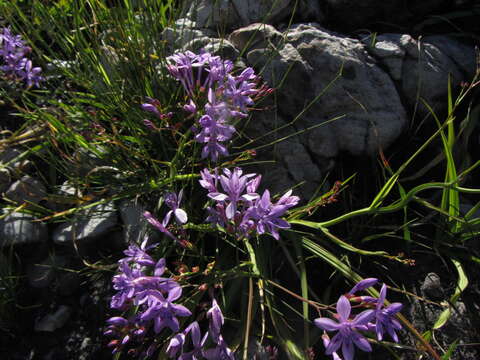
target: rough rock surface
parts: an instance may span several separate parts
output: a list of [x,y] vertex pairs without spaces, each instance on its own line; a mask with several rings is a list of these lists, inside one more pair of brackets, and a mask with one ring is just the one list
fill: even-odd
[[[478,347],[472,346],[464,346],[462,345],[475,343],[478,336],[471,312],[477,310],[468,308],[464,300],[460,299],[452,308],[451,317],[441,329],[435,332],[435,343],[446,349],[455,341],[458,340],[458,347],[450,358],[452,360],[475,360],[479,358],[480,354]],[[421,333],[430,330],[448,304],[447,300],[451,294],[447,294],[441,285],[440,278],[436,273],[429,273],[426,277],[421,287],[423,295],[428,299],[433,300],[443,306],[433,304],[435,303],[415,301],[410,312],[410,316],[413,326]]]
[[6,192],[5,195],[8,199],[20,204],[24,203],[24,202],[37,204],[45,198],[46,194],[46,189],[42,182],[28,175],[25,175],[19,180],[13,183]]
[[447,100],[448,77],[451,76],[451,83],[454,88],[459,86],[463,82],[469,82],[473,78],[475,70],[475,53],[474,48],[447,36],[427,36],[421,40],[417,40],[406,34],[382,34],[377,36],[373,45],[370,38],[365,39],[368,51],[384,65],[393,79],[399,82],[400,90],[412,109],[416,104],[423,115],[428,114],[428,110],[419,99],[423,99],[435,110],[444,110]]
[[[316,24],[302,24],[293,27],[285,33],[285,43],[280,43],[277,48],[271,47],[251,50],[246,55],[248,64],[260,71],[268,84],[277,90],[276,111],[260,112],[250,124],[251,134],[271,134],[263,139],[266,144],[286,136],[290,138],[277,144],[273,152],[287,171],[281,178],[289,177],[288,185],[292,186],[300,180],[306,180],[310,188],[304,195],[311,196],[313,188],[322,181],[321,174],[332,166],[335,158],[340,152],[345,151],[355,155],[372,155],[391,144],[399,135],[408,121],[394,83],[388,74],[376,65],[375,59],[370,56],[360,41],[336,34],[323,29]],[[298,132],[298,136],[290,137]],[[336,77],[341,71],[341,76]]]
[[117,224],[117,216],[115,208],[112,203],[107,203],[105,204],[97,205],[86,211],[80,215],[77,215],[72,223],[67,223],[59,225],[53,232],[53,241],[58,244],[71,244],[74,240],[79,241],[91,240],[102,236],[109,233]]
[[46,225],[39,222],[34,222],[35,218],[33,216],[26,214],[17,212],[13,212],[2,219],[0,219],[0,248],[9,245],[32,244],[47,241],[48,233]]
[[[186,17],[196,22],[198,26],[202,28],[221,29],[233,29],[254,23],[261,22],[273,24],[277,24],[288,19],[292,14],[296,6],[296,0],[218,0],[214,1],[210,0],[194,0],[186,13]],[[324,17],[318,1],[314,0],[305,0],[297,3],[296,13],[296,17],[308,20],[322,21]]]
[[283,38],[282,33],[278,31],[271,25],[263,23],[256,23],[243,27],[232,32],[229,36],[230,42],[238,49],[245,52],[260,48],[266,48],[270,46],[276,47]]

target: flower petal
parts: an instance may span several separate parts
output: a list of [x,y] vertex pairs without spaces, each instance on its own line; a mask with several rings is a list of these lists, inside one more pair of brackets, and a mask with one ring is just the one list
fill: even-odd
[[176,219],[182,224],[183,224],[187,223],[188,219],[187,213],[182,209],[178,208],[177,208],[174,212]]
[[334,321],[328,318],[318,318],[314,320],[315,327],[316,326],[327,331],[335,331],[340,329],[341,327],[341,325]]
[[337,312],[340,316],[340,318],[342,322],[348,320],[351,310],[351,306],[349,301],[346,297],[342,295],[339,299],[336,306]]

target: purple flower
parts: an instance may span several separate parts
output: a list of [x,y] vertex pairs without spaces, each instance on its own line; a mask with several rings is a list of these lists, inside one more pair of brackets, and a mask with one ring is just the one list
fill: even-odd
[[210,321],[209,326],[209,331],[212,338],[217,343],[220,336],[221,328],[223,326],[224,320],[223,314],[218,304],[215,299],[212,299],[212,306],[207,312],[207,317]]
[[192,315],[191,313],[184,305],[174,304],[173,301],[177,300],[182,295],[182,290],[180,286],[170,289],[166,298],[160,290],[146,290],[145,295],[148,307],[140,316],[140,321],[153,321],[154,325],[154,330],[157,334],[161,332],[163,328],[168,327],[174,332],[178,332],[179,328],[179,323],[177,316],[183,317]]
[[357,292],[362,291],[374,285],[378,282],[378,279],[374,278],[366,278],[357,283],[347,294],[349,295],[353,295]]
[[27,87],[30,87],[34,85],[37,87],[39,86],[39,82],[43,80],[43,78],[38,74],[42,71],[40,67],[32,67],[32,63],[29,59],[26,62],[23,70],[19,70],[17,73],[20,79],[26,81],[27,85]]
[[212,192],[208,194],[208,197],[218,202],[228,202],[225,211],[227,219],[233,219],[237,211],[239,201],[244,201],[249,204],[260,196],[256,193],[243,193],[247,187],[248,183],[257,174],[250,174],[242,175],[243,171],[239,168],[235,168],[234,170],[224,169],[223,174],[219,178],[220,182],[225,193],[217,192]]
[[173,213],[178,223],[185,224],[188,220],[187,214],[184,210],[179,207],[181,202],[183,193],[183,189],[178,194],[171,192],[172,193],[167,193],[164,197],[166,205],[170,208],[162,222],[162,224],[165,228],[167,226]]
[[200,172],[201,178],[202,179],[198,181],[202,187],[206,189],[210,192],[218,192],[217,187],[219,178],[216,168],[214,174],[212,174],[205,168]]
[[139,269],[131,269],[127,262],[120,262],[119,268],[120,274],[115,275],[112,280],[114,289],[118,292],[112,297],[110,307],[116,309],[123,310],[127,302],[133,299],[135,295],[135,279],[139,278],[144,276],[144,273]]
[[186,334],[190,333],[190,337],[192,342],[193,348],[192,350],[179,356],[177,360],[198,360],[203,358],[203,352],[204,352],[203,348],[208,336],[208,332],[206,332],[202,338],[201,334],[199,324],[195,321],[189,325],[184,331],[185,335]]
[[384,283],[380,292],[380,296],[377,301],[375,312],[376,321],[374,325],[378,341],[382,341],[384,333],[387,332],[395,342],[398,342],[398,337],[395,331],[402,329],[401,324],[395,318],[396,314],[401,311],[403,305],[400,303],[393,303],[386,307],[383,307],[386,296],[387,287]]
[[279,239],[278,229],[286,229],[290,228],[290,224],[286,221],[280,218],[290,208],[298,204],[299,198],[295,196],[291,196],[291,191],[289,191],[280,198],[276,204],[271,203],[270,192],[266,189],[261,198],[257,200],[253,206],[248,211],[248,216],[252,218],[256,223],[256,228],[258,233],[261,234],[268,232],[276,239]]
[[172,358],[176,356],[179,351],[182,351],[183,345],[185,345],[185,334],[182,332],[177,334],[173,337],[172,338],[168,344],[166,352],[168,357]]
[[157,244],[149,245],[151,246],[146,246],[148,239],[147,237],[143,242],[139,248],[138,245],[134,244],[129,245],[128,249],[123,252],[127,256],[119,261],[124,262],[133,262],[142,266],[151,266],[155,265],[155,262],[150,255],[145,252],[157,246]]
[[[331,341],[329,337],[325,332],[322,336],[322,340],[323,344],[325,347],[326,348],[328,347]],[[342,360],[340,356],[336,353],[338,352],[334,352],[330,355],[332,355],[333,360]]]
[[374,318],[375,314],[374,310],[366,310],[357,315],[353,320],[349,319],[351,311],[351,306],[349,301],[345,296],[341,296],[337,303],[337,311],[339,318],[339,322],[337,322],[328,318],[318,318],[314,320],[314,324],[321,329],[328,331],[337,331],[337,333],[328,345],[325,352],[327,355],[331,355],[341,347],[343,356],[345,360],[352,360],[354,356],[354,345],[365,351],[370,352],[372,349],[367,339],[357,332],[357,330],[366,330],[368,322]]
[[204,351],[204,355],[206,359],[211,360],[235,360],[234,354],[228,347],[222,336],[220,335],[218,339],[217,345],[215,348],[206,350]]
[[8,76],[16,80],[24,80],[29,88],[34,85],[38,87],[43,78],[38,74],[42,71],[40,67],[33,67],[32,61],[24,57],[31,51],[31,47],[25,46],[24,42],[19,35],[14,36],[9,28],[3,28],[0,37],[0,57],[3,58],[4,65],[0,66],[0,69]]

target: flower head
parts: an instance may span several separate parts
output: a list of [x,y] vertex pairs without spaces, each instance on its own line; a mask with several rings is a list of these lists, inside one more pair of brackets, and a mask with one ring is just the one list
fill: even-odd
[[354,356],[354,345],[365,351],[370,352],[372,349],[366,338],[360,334],[357,330],[366,330],[368,322],[375,317],[374,310],[366,310],[357,315],[353,320],[349,319],[351,311],[351,306],[349,301],[345,296],[341,296],[337,303],[337,311],[339,319],[339,323],[328,318],[319,318],[314,320],[314,324],[321,329],[328,331],[337,331],[337,333],[329,343],[326,349],[326,354],[331,355],[341,347],[344,360],[352,360]]

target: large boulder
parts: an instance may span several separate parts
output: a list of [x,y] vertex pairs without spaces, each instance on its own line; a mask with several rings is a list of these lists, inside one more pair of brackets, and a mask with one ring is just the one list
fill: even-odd
[[452,87],[457,87],[463,82],[471,81],[475,72],[475,51],[473,47],[447,36],[428,36],[421,39],[415,39],[406,34],[380,34],[373,43],[369,38],[364,40],[368,50],[387,70],[393,79],[397,81],[404,97],[412,109],[417,107],[421,115],[427,115],[429,111],[422,101],[426,102],[436,111],[443,111],[447,104],[448,83],[450,75]]
[[185,15],[189,19],[195,21],[199,28],[208,28],[216,30],[227,29],[232,29],[258,22],[276,24],[287,20],[294,15],[298,19],[318,21],[322,21],[324,17],[317,0],[304,0],[299,2],[295,0],[193,0]]
[[315,187],[322,182],[322,175],[334,165],[335,158],[343,151],[359,156],[375,154],[389,146],[401,133],[407,122],[407,117],[394,83],[388,73],[378,66],[375,59],[366,51],[364,44],[357,40],[324,30],[317,24],[301,24],[290,29],[284,34],[285,40],[274,46],[253,49],[246,54],[248,63],[261,73],[268,84],[276,89],[276,101],[270,104],[277,111],[265,111],[255,115],[255,120],[249,123],[250,134],[263,134],[262,139],[254,144],[274,144],[267,156],[275,156],[278,165],[283,165],[282,177],[290,180],[282,186],[292,186],[304,179],[310,188],[302,196],[311,196]]

